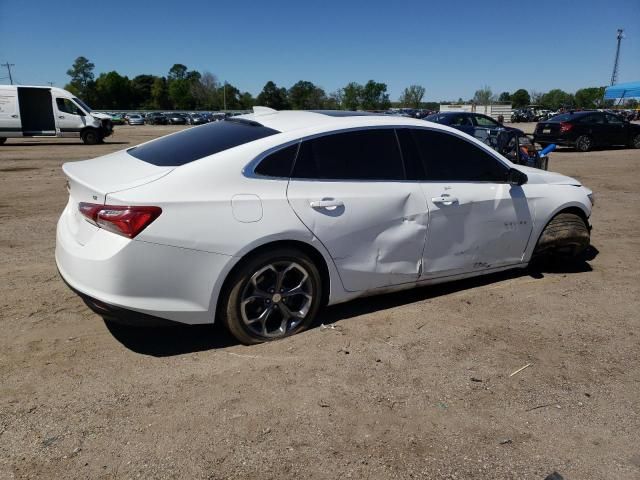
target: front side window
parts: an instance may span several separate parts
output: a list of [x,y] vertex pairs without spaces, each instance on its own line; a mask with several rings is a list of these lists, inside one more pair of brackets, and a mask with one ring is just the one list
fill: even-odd
[[457,116],[452,119],[450,125],[455,126],[473,126],[470,118],[466,116]]
[[75,115],[80,115],[82,114],[76,104],[73,103],[70,99],[64,98],[56,98],[56,103],[59,111],[62,112]]
[[478,126],[484,127],[495,128],[499,128],[500,126],[497,122],[489,118],[481,116],[476,116],[474,117]]
[[394,129],[371,129],[331,134],[302,142],[295,164],[292,177],[309,179],[348,180],[404,180],[404,172]]
[[607,123],[612,124],[622,124],[624,123],[622,119],[615,115],[610,114],[606,114],[607,122]]
[[398,132],[403,150],[403,157],[407,166],[407,174],[410,179],[434,181],[502,182],[506,181],[508,168],[484,150],[468,141],[449,133],[431,130],[417,129],[412,129]]

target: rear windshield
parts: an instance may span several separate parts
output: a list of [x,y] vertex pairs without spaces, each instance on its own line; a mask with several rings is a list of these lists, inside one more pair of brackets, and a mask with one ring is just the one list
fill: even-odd
[[170,135],[140,146],[129,149],[128,153],[134,157],[157,166],[180,166],[216,153],[269,136],[280,133],[276,130],[265,127],[256,122],[237,119],[211,123],[198,127],[185,130],[176,134]]

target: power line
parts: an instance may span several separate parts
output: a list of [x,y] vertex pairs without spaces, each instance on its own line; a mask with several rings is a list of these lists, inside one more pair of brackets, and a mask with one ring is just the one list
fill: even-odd
[[6,67],[8,71],[8,75],[10,80],[10,82],[13,86],[13,81],[11,71],[11,67],[14,66],[15,66],[15,64],[6,62],[8,63],[0,64],[0,66]]

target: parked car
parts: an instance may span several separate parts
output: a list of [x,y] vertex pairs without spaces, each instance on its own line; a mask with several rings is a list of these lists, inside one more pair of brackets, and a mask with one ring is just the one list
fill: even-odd
[[126,122],[125,121],[124,117],[120,114],[114,114],[112,115],[111,116],[111,120],[114,125],[122,125]]
[[253,113],[186,130],[92,160],[66,163],[62,169],[68,180],[70,198],[58,222],[55,259],[61,276],[94,310],[108,319],[151,321],[161,319],[192,324],[223,322],[240,342],[251,344],[281,338],[304,330],[311,325],[321,307],[367,295],[526,267],[533,257],[552,253],[575,256],[588,247],[592,192],[571,177],[512,164],[489,147],[458,130],[417,119],[347,112],[282,111],[257,107]]
[[85,144],[93,144],[100,143],[113,132],[113,124],[109,115],[102,113],[95,112],[81,100],[68,91],[56,87],[0,85],[0,145],[4,144],[8,138],[47,137],[58,137],[81,138]]
[[173,112],[164,113],[168,121],[168,124],[175,125],[185,125],[187,124],[187,120],[186,115],[179,113]]
[[153,113],[149,113],[145,118],[145,123],[151,125],[164,125],[168,124],[168,120],[166,116],[160,113],[155,112]]
[[128,117],[128,124],[131,125],[144,125],[144,119],[141,115],[137,114],[130,114]]
[[201,125],[207,123],[207,119],[203,116],[199,114],[191,114],[187,116],[187,120],[188,124],[193,125]]
[[546,121],[537,123],[535,131],[535,141],[544,146],[553,143],[558,145],[575,147],[579,151],[586,152],[595,147],[613,146],[618,145],[640,148],[640,126],[632,123],[612,113],[599,111],[583,111],[572,113],[566,113],[553,117]]
[[522,130],[512,127],[508,127],[498,122],[487,115],[469,112],[441,112],[427,116],[424,120],[450,126],[471,135],[488,144],[491,144],[492,139],[495,139],[500,131],[505,131],[514,132],[520,135],[525,135]]

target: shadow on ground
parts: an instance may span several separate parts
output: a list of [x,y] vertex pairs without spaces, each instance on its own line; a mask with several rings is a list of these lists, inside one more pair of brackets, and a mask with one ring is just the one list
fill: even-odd
[[[579,260],[563,263],[551,261],[539,262],[526,269],[517,269],[454,282],[416,288],[399,292],[357,299],[346,303],[323,308],[312,328],[317,328],[322,324],[326,325],[354,317],[451,294],[491,284],[503,282],[525,276],[541,279],[547,274],[556,274],[563,273],[570,274],[591,272],[592,268],[588,262],[596,258],[599,251],[591,245]],[[105,320],[105,324],[112,335],[125,347],[137,353],[158,357],[165,357],[233,346],[239,344],[221,324],[192,326],[176,324],[171,326],[137,327],[127,326]]]

